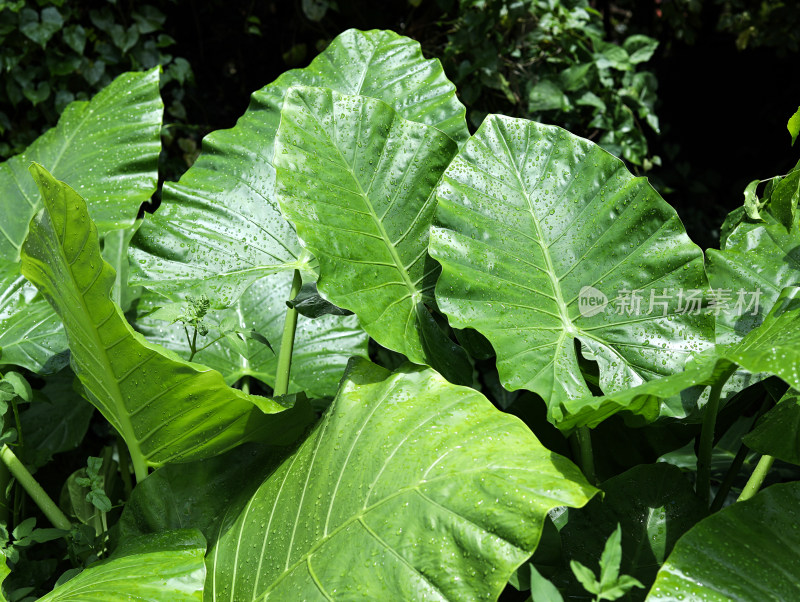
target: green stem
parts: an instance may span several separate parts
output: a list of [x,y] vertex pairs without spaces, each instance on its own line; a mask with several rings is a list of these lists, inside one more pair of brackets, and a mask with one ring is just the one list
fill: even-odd
[[197,336],[197,328],[195,327],[193,332],[192,339],[190,342],[190,346],[191,354],[189,358],[190,363],[192,361],[197,352],[196,344]]
[[747,500],[751,498],[757,493],[761,486],[774,461],[774,457],[767,455],[763,455],[760,459],[738,499],[737,502]]
[[240,386],[243,393],[248,394],[250,393],[250,377],[246,375],[241,378]]
[[581,467],[588,481],[592,484],[596,484],[596,478],[591,438],[591,430],[587,427],[583,426],[578,428],[576,432],[576,437],[580,451]]
[[26,491],[31,498],[55,527],[67,531],[71,530],[72,524],[25,467],[19,460],[8,446],[4,444],[0,450],[0,459]]
[[[292,308],[287,308],[286,315],[279,353],[274,390],[274,395],[277,396],[285,395],[288,391],[289,380],[296,327],[298,315],[297,311]],[[299,270],[295,270],[290,295],[290,299],[294,299],[299,292],[302,284],[302,279]]]
[[722,389],[730,376],[735,372],[735,367],[730,367],[711,388],[703,419],[700,437],[697,462],[697,470],[696,493],[703,502],[708,506],[710,498],[710,471],[714,439],[714,433]]

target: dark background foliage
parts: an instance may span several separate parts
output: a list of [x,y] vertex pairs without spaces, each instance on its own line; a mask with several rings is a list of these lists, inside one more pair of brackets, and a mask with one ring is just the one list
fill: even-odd
[[[69,100],[87,98],[120,72],[164,64],[164,95],[168,110],[162,172],[167,179],[176,179],[196,157],[203,135],[215,129],[231,127],[247,106],[249,95],[289,68],[304,66],[335,36],[349,27],[391,29],[419,40],[426,55],[440,58],[469,110],[470,127],[475,128],[489,111],[554,123],[591,138],[627,160],[634,171],[647,176],[680,213],[693,239],[702,246],[715,245],[724,213],[740,204],[746,182],[785,173],[796,160],[784,124],[800,102],[800,86],[794,76],[800,44],[800,6],[793,2],[753,0],[394,0],[384,2],[305,0],[263,2],[252,0],[208,0],[200,3],[171,0],[1,0],[0,5],[0,64],[3,72],[0,99],[0,159],[18,152],[55,121]],[[650,36],[659,42],[652,57],[631,66],[613,65],[598,76],[598,65],[624,47],[631,55],[638,45],[630,36]],[[587,90],[600,99],[587,104]]]

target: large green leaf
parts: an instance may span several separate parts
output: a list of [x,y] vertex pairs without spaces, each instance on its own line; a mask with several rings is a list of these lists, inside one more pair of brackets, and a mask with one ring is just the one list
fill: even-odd
[[[222,373],[227,383],[232,384],[244,376],[252,376],[274,387],[274,383],[284,318],[291,283],[278,274],[259,279],[227,310],[209,311],[209,317],[218,321],[230,313],[236,314],[238,328],[254,330],[270,341],[274,352],[261,342],[249,339],[234,347],[226,337],[195,355],[194,361],[208,366]],[[299,315],[295,334],[289,388],[290,393],[304,391],[314,397],[333,397],[350,356],[366,357],[368,337],[358,325],[356,317],[327,315],[313,320]],[[188,358],[190,352],[184,331],[180,325],[169,323],[141,314],[136,321],[136,326],[148,339]],[[144,294],[137,309],[142,313],[157,306],[161,303],[154,293]],[[206,337],[211,342],[220,335],[213,328]],[[246,356],[239,353],[236,347],[246,349]],[[205,339],[198,347],[206,345]]]
[[681,312],[679,291],[706,289],[701,250],[690,242],[675,211],[642,179],[631,176],[621,162],[594,144],[555,127],[495,115],[489,116],[448,168],[436,192],[439,200],[436,219],[442,226],[431,231],[430,253],[444,268],[436,286],[436,299],[454,327],[476,329],[487,337],[497,352],[497,365],[504,386],[511,390],[527,387],[548,401],[549,418],[557,424],[566,417],[560,403],[589,393],[577,363],[576,342],[580,340],[583,354],[599,363],[601,389],[608,394],[681,370],[689,354],[702,349],[713,333],[713,318],[701,312]]
[[214,132],[203,140],[203,154],[178,182],[164,185],[162,204],[157,212],[146,219],[135,240],[134,262],[139,271],[134,280],[175,299],[186,293],[207,294],[218,305],[230,305],[252,282],[272,272],[307,268],[310,258],[302,253],[292,226],[283,219],[274,196],[273,144],[285,92],[293,85],[326,86],[343,93],[368,95],[392,104],[405,118],[435,126],[459,142],[468,138],[464,107],[456,98],[454,85],[446,79],[439,61],[423,59],[418,43],[389,31],[346,31],[335,39],[306,69],[289,71],[253,95],[249,108],[232,130]]
[[0,347],[3,351],[0,355],[0,364],[21,366],[37,372],[48,373],[55,372],[65,365],[66,359],[56,355],[67,348],[66,336],[60,319],[49,304],[25,278],[20,272],[18,263],[0,261]]
[[381,600],[459,600],[496,599],[514,569],[527,559],[537,545],[547,511],[556,506],[582,506],[596,492],[569,461],[545,449],[519,420],[495,409],[490,402],[474,390],[450,384],[432,370],[407,366],[396,374],[357,358],[348,370],[336,399],[307,441],[264,482],[233,525],[208,554],[207,600],[322,600],[331,598]]
[[436,204],[431,192],[458,148],[454,142],[437,129],[403,119],[388,104],[363,96],[345,96],[324,88],[294,88],[286,95],[276,141],[277,194],[282,208],[295,225],[300,238],[321,263],[318,290],[335,305],[357,313],[361,326],[381,345],[404,354],[413,362],[430,364],[452,379],[458,377],[445,364],[451,357],[466,362],[466,354],[447,340],[422,301],[431,296],[437,267],[427,256],[428,231]]
[[14,262],[19,260],[21,246],[28,230],[30,220],[42,205],[40,194],[28,173],[28,166],[34,161],[41,164],[57,178],[67,183],[89,200],[89,212],[100,232],[132,226],[142,202],[147,202],[156,188],[158,155],[160,151],[160,132],[163,109],[159,91],[159,67],[144,72],[122,74],[88,102],[76,101],[66,107],[56,127],[40,137],[22,153],[0,165],[0,258]]
[[192,459],[217,454],[253,437],[273,437],[277,439],[303,418],[268,399],[246,395],[227,386],[218,372],[174,358],[159,346],[150,344],[127,324],[119,307],[108,298],[115,278],[114,270],[101,258],[97,233],[82,198],[67,185],[56,180],[41,166],[33,163],[31,171],[44,197],[45,209],[37,215],[23,247],[22,270],[54,307],[64,322],[70,345],[73,369],[83,384],[89,398],[124,438],[141,479],[145,465],[157,466],[166,462]]
[[784,601],[800,599],[800,581],[798,575],[800,554],[800,482],[772,485],[747,501],[736,503],[703,520],[681,538],[659,572],[646,600],[661,600],[719,602]]
[[58,178],[68,183],[89,200],[89,210],[101,233],[131,226],[142,203],[147,201],[156,189],[160,134],[163,106],[160,98],[158,67],[146,72],[122,74],[88,102],[73,102],[66,108],[57,125],[39,138],[21,154],[0,165],[0,303],[0,347],[4,348],[2,362],[22,366],[33,371],[46,373],[57,371],[63,364],[53,357],[66,349],[66,339],[61,322],[52,309],[19,274],[19,250],[31,219],[41,206],[40,193],[27,171],[32,160],[42,164]]
[[127,543],[123,550],[118,550],[109,560],[86,569],[39,600],[43,602],[79,601],[84,602],[128,602],[132,600],[139,602],[178,602],[201,601],[203,597],[205,541],[198,531],[189,529],[142,537]]

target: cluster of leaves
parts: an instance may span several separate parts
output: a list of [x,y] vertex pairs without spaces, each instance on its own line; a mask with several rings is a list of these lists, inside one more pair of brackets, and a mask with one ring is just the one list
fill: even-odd
[[620,45],[611,41],[604,30],[601,15],[584,0],[557,1],[553,0],[461,0],[441,55],[446,68],[453,76],[461,97],[470,109],[470,120],[477,127],[487,113],[501,112],[559,125],[595,141],[608,151],[646,170],[660,160],[648,152],[647,133],[660,131],[655,110],[657,81],[653,73],[642,69],[657,48],[657,41],[644,35],[630,35]]
[[55,124],[60,114],[69,103],[75,100],[85,100],[110,83],[113,78],[128,70],[148,69],[160,64],[165,70],[161,83],[171,101],[169,111],[173,119],[184,120],[186,116],[182,102],[184,93],[183,86],[192,76],[190,65],[185,59],[171,55],[169,51],[176,41],[162,32],[166,17],[157,7],[146,3],[134,3],[133,8],[118,2],[79,3],[62,0],[2,0],[0,4],[0,69],[4,74],[4,85],[0,90],[0,160],[19,153],[45,130]]
[[[463,107],[438,61],[423,58],[418,44],[390,31],[346,31],[306,68],[287,72],[257,92],[236,127],[207,136],[203,154],[179,181],[165,184],[159,209],[138,221],[139,209],[155,191],[162,110],[158,69],[121,75],[91,101],[70,104],[56,128],[0,167],[0,347],[3,443],[0,452],[4,516],[5,594],[12,599],[194,600],[390,599],[498,600],[506,586],[530,593],[529,599],[795,599],[800,491],[800,261],[800,166],[770,182],[762,195],[727,216],[720,249],[701,250],[687,236],[675,212],[645,181],[596,144],[554,126],[493,114],[470,136]],[[41,488],[31,473],[77,445],[83,453],[69,477]],[[85,436],[94,410],[109,434],[98,454]],[[36,531],[32,519],[51,521],[55,529]]]

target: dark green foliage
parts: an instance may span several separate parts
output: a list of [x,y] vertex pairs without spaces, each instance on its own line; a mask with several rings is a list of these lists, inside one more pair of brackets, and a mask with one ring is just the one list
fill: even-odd
[[469,107],[471,125],[477,128],[487,113],[501,113],[556,124],[595,141],[610,152],[648,170],[661,161],[648,150],[647,135],[659,132],[659,121],[655,111],[657,80],[653,73],[643,68],[655,52],[658,41],[643,35],[632,35],[615,43],[604,30],[601,15],[584,0],[553,1],[549,0],[460,0],[443,51],[443,63],[456,84],[464,103]]
[[0,2],[0,70],[3,74],[3,83],[0,87],[0,159],[19,153],[47,128],[54,125],[60,113],[73,100],[85,100],[104,87],[117,75],[130,70],[145,70],[160,64],[164,69],[161,84],[165,91],[170,117],[180,121],[186,118],[183,100],[183,87],[192,77],[191,67],[186,60],[170,53],[176,41],[164,32],[165,14],[154,4],[134,1],[128,5],[98,1],[72,2],[61,0],[18,0]]

